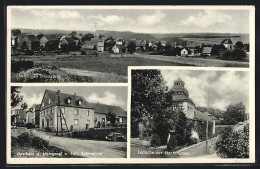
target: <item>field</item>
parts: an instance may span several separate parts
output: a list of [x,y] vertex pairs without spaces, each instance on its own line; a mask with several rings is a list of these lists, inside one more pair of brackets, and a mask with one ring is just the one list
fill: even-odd
[[[220,37],[209,38],[205,37],[198,37],[194,38],[190,37],[185,37],[187,38],[181,38],[184,40],[196,42],[207,44],[211,44],[212,45],[217,44],[221,44],[221,43],[224,39],[228,38],[227,36],[226,38]],[[247,35],[240,35],[242,36],[238,36],[230,37],[230,38],[232,41],[234,45],[237,41],[240,41],[244,43],[245,45],[245,43],[249,43],[249,36]]]
[[[34,62],[36,64],[42,64],[50,66],[55,66],[59,68],[65,68],[76,69],[92,71],[97,72],[109,73],[113,73],[118,75],[127,76],[127,67],[130,66],[182,66],[186,64],[183,64],[175,63],[164,61],[160,61],[156,60],[139,58],[127,57],[119,57],[115,58],[107,57],[95,57],[71,55],[56,55],[54,56],[21,56],[22,61],[23,60],[30,60]],[[12,56],[12,59],[18,60],[20,56]]]

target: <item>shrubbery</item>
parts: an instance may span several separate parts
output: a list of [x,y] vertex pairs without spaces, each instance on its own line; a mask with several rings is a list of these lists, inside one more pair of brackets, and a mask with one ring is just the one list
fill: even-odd
[[224,132],[220,139],[216,143],[216,149],[218,156],[220,156],[222,158],[249,158],[249,126],[250,125],[246,124],[243,129],[241,129],[235,130],[236,126],[232,131],[232,128],[227,128]]
[[246,52],[244,50],[238,49],[234,49],[236,50],[227,50],[222,52],[219,57],[222,59],[227,60],[242,60],[246,58],[247,56]]
[[159,136],[155,134],[153,135],[152,135],[151,139],[150,144],[152,147],[157,146],[161,146],[161,140]]
[[82,138],[96,140],[105,140],[105,137],[111,133],[112,132],[116,132],[121,133],[126,136],[126,128],[122,128],[124,129],[92,129],[85,131],[73,131],[72,133],[72,137],[75,138]]
[[[43,149],[47,147],[49,143],[41,138],[37,136],[34,136],[30,134],[26,133],[22,133],[22,134],[18,136],[16,141],[15,142],[15,143],[19,143],[21,145],[26,146],[30,147],[28,146],[33,146],[35,148],[39,149]],[[12,142],[13,144],[13,141]]]
[[17,73],[21,71],[30,69],[34,67],[34,65],[33,61],[25,61],[27,60],[16,61],[12,60],[11,65],[11,72],[16,73]]

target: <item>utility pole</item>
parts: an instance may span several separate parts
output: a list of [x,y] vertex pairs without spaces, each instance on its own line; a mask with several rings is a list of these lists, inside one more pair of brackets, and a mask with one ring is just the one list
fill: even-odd
[[58,105],[57,110],[58,108],[57,113],[57,123],[56,136],[58,136],[58,120],[59,122],[58,116],[60,109],[60,96],[58,91],[57,93],[58,101]]
[[209,108],[209,85],[208,83],[207,94],[207,113],[206,120],[207,118],[206,125],[206,151],[208,151],[208,126],[209,122],[208,122]]

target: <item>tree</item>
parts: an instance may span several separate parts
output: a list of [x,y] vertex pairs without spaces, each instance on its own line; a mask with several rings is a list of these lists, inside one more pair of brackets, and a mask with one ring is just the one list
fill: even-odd
[[25,102],[21,104],[22,111],[23,110],[24,110],[28,108],[28,104]]
[[68,35],[73,36],[77,35],[77,32],[75,31],[73,31]]
[[238,49],[243,50],[244,48],[244,46],[243,42],[239,41],[237,41],[235,45],[235,49]]
[[219,52],[226,50],[225,46],[221,44],[222,45],[213,45],[211,52],[211,55],[216,55],[217,56],[221,53]]
[[36,36],[39,40],[40,39],[45,35],[41,33]]
[[178,111],[178,118],[175,129],[176,129],[177,136],[176,134],[177,145],[184,145],[186,142],[186,138],[190,136],[187,135],[188,129],[188,119],[184,113],[180,108]]
[[13,36],[21,35],[21,30],[19,29],[14,29],[11,31]]
[[100,34],[99,33],[98,37],[100,40],[104,37],[106,37],[104,35]]
[[239,126],[235,126],[233,129],[230,127],[225,129],[223,133],[216,143],[215,150],[216,148],[217,155],[221,157],[222,158],[249,158],[249,125],[250,124],[247,123],[243,124],[243,128],[241,128],[240,124]]
[[145,128],[146,127],[151,129],[153,133],[156,137],[154,138],[160,138],[160,143],[165,145],[169,131],[173,129],[174,122],[174,115],[173,110],[168,108],[172,105],[172,97],[171,93],[167,92],[168,89],[162,76],[160,70],[132,70],[132,77],[131,110],[131,137],[137,137],[141,134],[139,130],[139,124],[143,124]]
[[110,112],[106,114],[106,117],[107,121],[110,121],[110,124],[113,126],[115,126],[116,119],[116,115],[117,114],[113,113]]
[[133,54],[134,53],[136,49],[136,45],[135,42],[131,41],[130,41],[127,47],[129,53]]
[[23,101],[23,96],[20,95],[20,91],[19,90],[23,87],[19,86],[12,86],[11,89],[11,106],[12,108],[16,107],[19,103]]
[[94,39],[94,35],[90,33],[86,34],[82,37],[82,42],[86,41],[90,41],[93,37]]
[[224,124],[231,125],[237,124],[237,123],[245,121],[246,119],[245,107],[241,101],[240,103],[232,104],[229,105],[223,115],[224,120]]

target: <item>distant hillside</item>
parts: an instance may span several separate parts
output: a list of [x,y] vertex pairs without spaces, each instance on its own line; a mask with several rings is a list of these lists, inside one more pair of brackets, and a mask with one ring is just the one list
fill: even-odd
[[[78,34],[88,34],[86,33],[102,34],[106,37],[112,36],[113,37],[120,37],[128,39],[136,39],[138,38],[148,40],[163,40],[168,41],[170,42],[175,41],[178,39],[189,40],[194,41],[192,40],[207,41],[211,41],[214,43],[226,38],[231,38],[234,42],[232,43],[234,43],[239,40],[245,43],[249,43],[249,34],[240,34],[220,33],[178,33],[160,34],[156,33],[152,34],[146,33],[137,33],[129,31],[116,31],[100,30],[95,31],[97,32],[89,31],[77,31]],[[73,30],[62,30],[42,29],[20,29],[22,33],[27,33],[36,35],[41,33],[44,34],[69,35]]]

